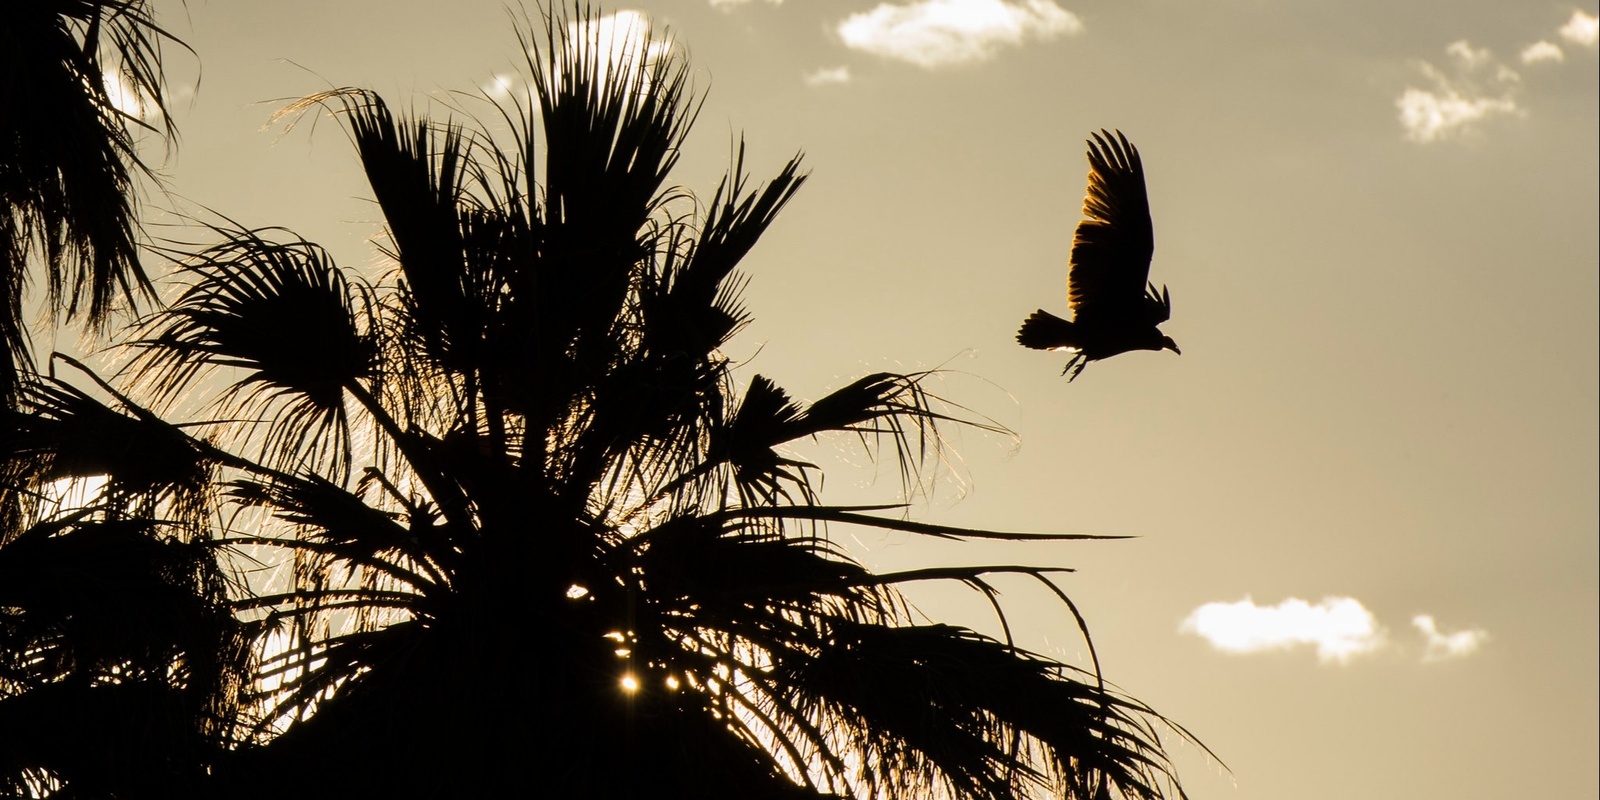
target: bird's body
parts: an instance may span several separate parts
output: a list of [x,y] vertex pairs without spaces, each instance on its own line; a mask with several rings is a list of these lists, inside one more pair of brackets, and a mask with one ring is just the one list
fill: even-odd
[[1164,286],[1158,293],[1148,277],[1154,242],[1142,167],[1138,152],[1119,131],[1115,137],[1103,131],[1088,142],[1090,169],[1084,207],[1085,219],[1077,228],[1071,253],[1067,297],[1074,316],[1070,322],[1040,309],[1026,319],[1016,337],[1021,345],[1035,349],[1068,351],[1074,354],[1063,373],[1070,373],[1069,382],[1077,377],[1087,363],[1134,350],[1179,350],[1175,342],[1157,327],[1170,318],[1170,298]]

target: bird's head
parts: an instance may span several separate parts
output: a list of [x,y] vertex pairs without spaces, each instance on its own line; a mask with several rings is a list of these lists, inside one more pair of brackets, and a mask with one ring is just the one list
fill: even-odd
[[1171,350],[1176,353],[1181,355],[1181,351],[1173,339],[1169,336],[1162,336],[1161,341],[1161,349],[1166,350]]

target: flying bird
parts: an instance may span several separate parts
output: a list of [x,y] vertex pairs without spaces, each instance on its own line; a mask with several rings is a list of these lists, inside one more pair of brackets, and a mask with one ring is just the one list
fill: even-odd
[[1074,319],[1064,320],[1041,309],[1029,316],[1018,331],[1017,341],[1027,348],[1065,351],[1073,355],[1062,372],[1073,381],[1088,363],[1133,350],[1170,350],[1181,353],[1175,341],[1157,328],[1170,317],[1170,298],[1164,285],[1158,293],[1148,276],[1153,250],[1153,233],[1141,160],[1138,151],[1119,130],[1115,136],[1103,130],[1087,143],[1090,169],[1083,213],[1087,218],[1077,226],[1070,257],[1068,300]]

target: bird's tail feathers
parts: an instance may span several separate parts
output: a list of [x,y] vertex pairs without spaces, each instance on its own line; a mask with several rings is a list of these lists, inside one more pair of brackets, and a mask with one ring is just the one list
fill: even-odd
[[1074,349],[1080,346],[1074,323],[1055,316],[1043,310],[1036,310],[1023,324],[1016,335],[1018,343],[1028,348],[1045,350],[1064,349]]

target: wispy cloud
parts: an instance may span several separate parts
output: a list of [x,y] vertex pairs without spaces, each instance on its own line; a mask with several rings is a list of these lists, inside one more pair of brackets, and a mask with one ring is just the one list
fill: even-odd
[[1542,62],[1560,62],[1565,60],[1564,52],[1559,46],[1546,40],[1541,40],[1523,49],[1520,55],[1522,63],[1527,64]]
[[1515,95],[1521,79],[1519,74],[1497,60],[1487,48],[1473,48],[1465,39],[1447,45],[1446,52],[1455,68],[1449,74],[1427,62],[1419,62],[1419,69],[1432,85],[1425,90],[1409,86],[1395,102],[1406,139],[1421,143],[1430,143],[1473,131],[1480,121],[1499,116],[1519,116],[1526,113],[1517,105]]
[[1377,650],[1385,642],[1385,632],[1376,619],[1358,600],[1348,597],[1327,597],[1315,605],[1297,598],[1290,598],[1271,606],[1259,606],[1248,596],[1240,601],[1207,603],[1194,610],[1181,624],[1180,631],[1197,635],[1205,639],[1214,647],[1228,653],[1242,654],[1299,647],[1315,647],[1319,662],[1344,664],[1356,657]]
[[1468,629],[1447,634],[1440,632],[1432,615],[1421,614],[1413,617],[1412,624],[1425,636],[1426,648],[1423,661],[1430,662],[1467,656],[1477,651],[1488,638],[1487,632],[1481,629]]
[[809,86],[839,85],[849,83],[852,78],[847,65],[829,68],[821,68],[805,75],[804,82]]
[[1597,43],[1600,43],[1600,17],[1589,14],[1581,10],[1575,10],[1569,20],[1558,32],[1561,37],[1570,43],[1590,48],[1597,48]]
[[838,24],[836,32],[847,47],[930,69],[992,60],[1002,48],[1019,46],[1029,39],[1048,40],[1081,32],[1083,26],[1078,17],[1052,0],[911,0],[902,4],[881,3],[869,11],[853,14]]

